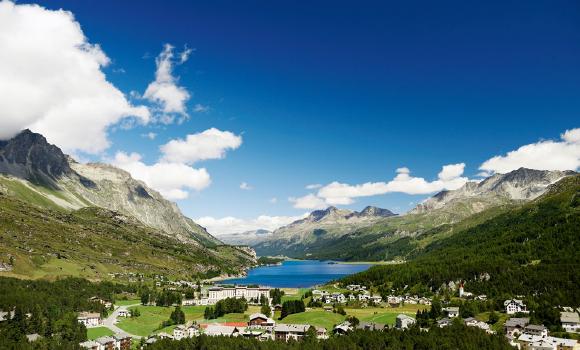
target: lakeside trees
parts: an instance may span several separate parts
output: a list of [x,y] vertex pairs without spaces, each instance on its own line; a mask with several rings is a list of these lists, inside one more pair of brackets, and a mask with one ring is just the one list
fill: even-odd
[[204,319],[213,319],[221,317],[228,313],[244,313],[248,308],[247,301],[243,298],[239,299],[235,298],[226,298],[217,302],[214,307],[209,306],[205,308],[204,315]]

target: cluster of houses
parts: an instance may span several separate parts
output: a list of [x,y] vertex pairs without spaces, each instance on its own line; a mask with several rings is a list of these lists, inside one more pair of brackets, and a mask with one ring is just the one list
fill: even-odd
[[424,297],[412,296],[408,295],[402,296],[389,295],[387,298],[387,302],[390,306],[394,307],[398,307],[402,304],[425,305],[431,305],[431,299]]
[[[542,325],[536,325],[530,324],[530,319],[526,317],[514,318],[507,319],[504,325],[504,329],[507,337],[511,344],[519,349],[526,350],[580,350],[580,344],[577,340],[560,338],[550,336],[546,327]],[[576,312],[574,317],[570,312],[561,312],[561,318],[578,327],[580,326],[580,320]]]
[[254,301],[258,304],[262,296],[270,300],[270,287],[248,287],[244,286],[226,287],[216,287],[208,288],[207,296],[200,297],[199,299],[185,299],[182,301],[182,305],[214,305],[219,301],[228,298],[237,298],[239,299],[244,298],[250,302]]
[[[185,325],[180,325],[175,328],[172,335],[165,333],[160,333],[146,340],[146,344],[151,344],[155,342],[159,339],[168,338],[178,340],[185,338],[189,338],[204,334],[208,336],[216,336],[239,337],[254,338],[262,341],[269,340],[280,340],[284,341],[293,340],[299,340],[305,336],[312,326],[304,324],[278,324],[271,318],[261,313],[256,313],[251,315],[247,323],[243,322],[215,323],[198,325],[194,323],[189,323]],[[314,331],[318,339],[327,339],[328,335],[326,329],[321,327],[314,327]]]
[[93,350],[131,350],[132,338],[126,334],[119,333],[112,336],[106,336],[100,337],[94,340],[90,340],[79,344],[81,348]]
[[330,293],[327,291],[315,289],[312,292],[312,299],[315,301],[320,301],[326,304],[344,304],[350,301],[357,301],[367,303],[372,302],[370,303],[378,304],[382,302],[382,297],[377,295],[371,295],[366,289],[362,289],[354,291],[346,296],[345,294],[336,292],[334,293]]

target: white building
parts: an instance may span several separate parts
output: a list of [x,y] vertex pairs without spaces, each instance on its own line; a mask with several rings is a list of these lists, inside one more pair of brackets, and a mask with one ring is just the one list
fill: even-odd
[[401,329],[406,329],[410,327],[412,325],[416,323],[416,320],[413,318],[404,314],[399,314],[396,318],[396,328]]
[[459,307],[447,307],[442,309],[445,312],[446,316],[450,318],[454,318],[459,316]]
[[95,327],[100,325],[101,323],[101,318],[99,313],[97,313],[81,312],[77,318],[78,322],[84,324],[86,328],[87,327]]
[[526,305],[524,304],[522,300],[513,299],[509,299],[504,302],[504,306],[507,314],[512,315],[510,314],[523,313],[528,313]]
[[580,330],[580,319],[578,313],[574,312],[561,312],[560,315],[560,320],[563,328],[568,332],[574,333],[575,332],[579,332]]
[[228,298],[244,298],[247,300],[257,299],[258,300],[263,296],[269,299],[270,288],[265,287],[251,288],[241,286],[237,286],[232,288],[217,287],[213,287],[208,290],[208,304],[212,305],[216,303],[220,300]]
[[519,344],[522,349],[531,350],[575,350],[580,349],[580,345],[577,340],[571,339],[567,339],[544,336],[539,336],[527,334],[522,334],[517,340]]

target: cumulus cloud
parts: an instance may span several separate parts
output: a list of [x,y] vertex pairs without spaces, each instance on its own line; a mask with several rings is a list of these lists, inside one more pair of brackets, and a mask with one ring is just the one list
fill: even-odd
[[288,200],[292,203],[294,208],[301,209],[310,209],[308,210],[323,209],[328,206],[322,198],[320,198],[313,194],[308,194],[308,195],[301,197],[296,198],[291,196]]
[[254,188],[251,186],[246,182],[242,182],[239,187],[241,188],[239,189],[246,190],[251,190]]
[[163,154],[163,160],[169,162],[175,162],[191,164],[197,161],[211,159],[220,159],[225,157],[225,151],[236,149],[242,144],[242,138],[228,131],[221,131],[215,128],[211,128],[200,133],[187,135],[186,139],[178,139],[172,140],[166,144],[161,146],[161,150]]
[[135,106],[128,102],[124,94],[107,80],[102,68],[110,64],[110,60],[98,45],[90,43],[71,12],[61,10],[53,11],[37,5],[19,5],[4,0],[0,5],[0,97],[0,109],[2,113],[0,120],[0,138],[10,138],[23,129],[29,128],[46,136],[49,141],[58,145],[68,152],[79,151],[96,154],[106,149],[110,144],[107,134],[108,128],[127,118],[135,118],[143,124],[150,120],[149,110],[143,106]]
[[353,185],[337,182],[333,182],[320,188],[317,194],[309,194],[303,197],[295,198],[290,198],[295,208],[306,209],[321,209],[331,205],[348,205],[354,203],[355,198],[379,195],[396,192],[410,194],[428,194],[440,191],[445,189],[450,190],[456,189],[464,185],[469,179],[462,176],[464,171],[465,165],[463,162],[458,164],[452,164],[443,166],[436,180],[432,181],[428,181],[420,177],[412,177],[409,169],[405,167],[396,169],[397,174],[394,179],[388,182],[369,182],[361,184]]
[[558,141],[550,140],[546,140],[522,146],[515,150],[511,151],[504,155],[500,155],[490,158],[482,164],[479,169],[488,174],[499,173],[505,173],[522,167],[543,170],[577,170],[580,166],[580,128],[575,128],[564,132]]
[[263,215],[250,219],[244,219],[228,216],[230,217],[216,218],[209,216],[202,217],[195,219],[196,222],[207,229],[209,233],[218,237],[222,235],[237,233],[262,229],[273,231],[278,228],[289,224],[297,220],[304,218],[307,214],[299,216],[271,216]]
[[185,164],[181,163],[177,163],[159,162],[152,165],[148,165],[143,162],[141,154],[135,153],[128,154],[123,152],[118,152],[110,163],[129,172],[133,178],[140,180],[159,192],[166,198],[170,200],[179,200],[187,198],[189,194],[189,190],[194,190],[198,191],[203,189],[210,185],[211,181],[209,173],[204,168],[196,169]]
[[144,98],[157,105],[161,114],[159,121],[168,124],[173,122],[176,114],[181,116],[181,120],[188,118],[186,103],[190,98],[189,92],[183,87],[178,85],[179,77],[173,76],[173,69],[176,64],[182,64],[188,59],[191,49],[185,49],[176,60],[174,56],[174,47],[169,44],[165,44],[163,50],[156,59],[156,63],[157,69],[155,75],[155,80],[149,84],[143,96]]
[[[211,181],[210,176],[205,168],[197,169],[191,166],[197,161],[223,158],[227,149],[235,149],[241,145],[241,137],[237,136],[230,132],[222,131],[212,128],[196,134],[188,135],[185,140],[177,139],[172,140],[159,147],[162,154],[160,161],[150,165],[143,163],[141,154],[135,153],[128,154],[124,152],[118,152],[110,163],[127,171],[135,178],[144,182],[149,186],[160,192],[164,197],[170,200],[179,200],[187,198],[191,190],[199,191],[210,185]],[[247,190],[252,188],[246,183],[241,183],[240,188]],[[152,139],[157,135],[153,133],[149,133],[142,136]]]

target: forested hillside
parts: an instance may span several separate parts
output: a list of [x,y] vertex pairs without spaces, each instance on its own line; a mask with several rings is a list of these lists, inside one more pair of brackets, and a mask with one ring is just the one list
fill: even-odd
[[[493,297],[523,295],[555,305],[580,306],[580,268],[578,264],[580,245],[580,175],[563,179],[550,187],[542,197],[519,208],[510,210],[471,228],[467,228],[446,238],[429,244],[405,264],[373,267],[367,271],[346,278],[341,281],[346,284],[352,283],[373,284],[385,290],[411,291],[425,293],[437,290],[448,281],[467,280],[466,289],[475,293],[481,293]],[[489,273],[489,280],[482,277]]]

